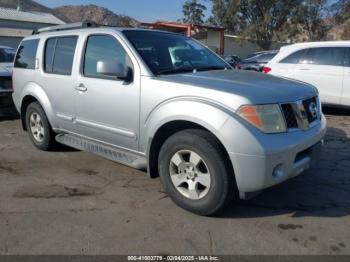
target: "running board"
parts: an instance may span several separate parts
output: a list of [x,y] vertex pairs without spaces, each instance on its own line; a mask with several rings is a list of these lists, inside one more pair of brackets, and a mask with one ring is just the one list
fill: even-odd
[[69,134],[58,134],[55,138],[57,142],[82,151],[90,152],[113,161],[138,169],[147,169],[147,162],[145,157],[140,155],[117,148],[99,143],[99,142],[94,141],[84,138]]

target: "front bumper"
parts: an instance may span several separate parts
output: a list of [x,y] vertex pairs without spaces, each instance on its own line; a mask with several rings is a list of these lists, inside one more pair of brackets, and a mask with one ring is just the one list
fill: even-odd
[[232,162],[234,169],[237,185],[242,197],[247,193],[253,193],[280,183],[298,175],[307,169],[316,164],[321,150],[326,129],[326,120],[323,115],[320,123],[306,131],[299,131],[280,134],[266,134],[245,128],[244,132],[249,132],[250,135],[241,134],[239,138],[239,142],[229,145],[232,149],[239,148],[239,151],[229,151],[229,156]]

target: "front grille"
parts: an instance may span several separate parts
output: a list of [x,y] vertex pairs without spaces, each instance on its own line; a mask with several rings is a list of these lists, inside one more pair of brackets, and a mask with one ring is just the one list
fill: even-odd
[[305,107],[305,112],[306,112],[309,123],[311,123],[316,120],[317,120],[318,116],[318,112],[317,103],[316,97],[314,97],[303,101],[304,109]]
[[288,129],[294,128],[298,128],[298,125],[296,117],[293,109],[291,104],[285,104],[281,105],[281,107],[285,118],[286,124]]
[[305,130],[309,129],[309,125],[319,119],[320,115],[317,101],[317,97],[313,97],[302,101],[298,101],[294,103],[281,104],[281,108],[284,116],[287,128],[288,129],[298,128],[299,129]]

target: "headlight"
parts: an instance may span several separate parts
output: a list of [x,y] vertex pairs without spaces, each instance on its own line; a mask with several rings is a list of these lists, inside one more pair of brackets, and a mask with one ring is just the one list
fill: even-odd
[[248,122],[265,133],[277,133],[286,132],[286,126],[283,115],[281,111],[280,106],[276,104],[271,104],[267,105],[244,105],[240,107],[237,113],[240,116]]

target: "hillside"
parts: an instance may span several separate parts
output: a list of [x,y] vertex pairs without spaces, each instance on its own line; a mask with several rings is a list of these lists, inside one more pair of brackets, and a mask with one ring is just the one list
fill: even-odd
[[[103,25],[119,26],[130,27],[136,27],[139,23],[138,21],[130,17],[116,14],[109,10],[105,8],[94,5],[61,6],[57,8],[51,9],[36,2],[31,0],[21,0],[21,9],[24,11],[31,11],[51,13],[62,20],[66,22],[74,22],[86,20],[90,20]],[[17,9],[17,0],[0,0],[0,6],[10,8]]]
[[119,26],[134,27],[138,26],[139,22],[134,19],[127,16],[118,15],[107,9],[99,6],[93,5],[80,5],[78,6],[64,6],[53,9],[54,14],[60,15],[61,17],[65,17],[67,22],[75,22],[87,20],[96,22],[98,24],[104,25]]

